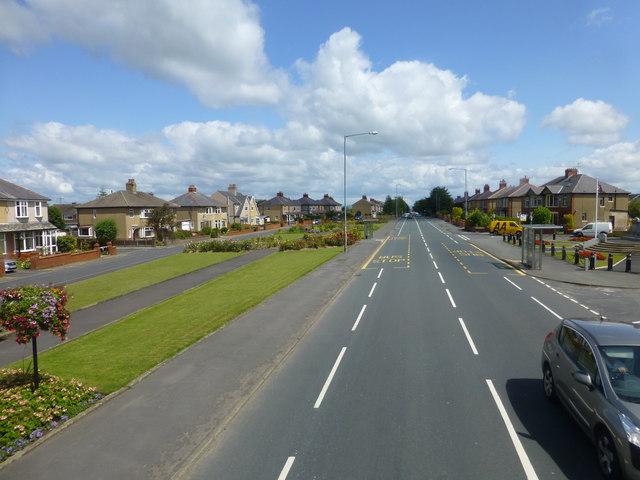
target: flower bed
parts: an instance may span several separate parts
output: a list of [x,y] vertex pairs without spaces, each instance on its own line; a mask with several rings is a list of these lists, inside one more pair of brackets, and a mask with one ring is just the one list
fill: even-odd
[[585,258],[589,258],[593,255],[595,255],[598,260],[604,260],[607,258],[604,254],[597,252],[593,252],[585,250],[582,250],[578,252],[579,256],[584,259]]
[[89,388],[76,381],[65,381],[50,375],[42,374],[38,390],[31,391],[31,374],[20,370],[1,369],[0,377],[0,462],[4,461],[65,421],[89,407],[103,396],[93,388]]

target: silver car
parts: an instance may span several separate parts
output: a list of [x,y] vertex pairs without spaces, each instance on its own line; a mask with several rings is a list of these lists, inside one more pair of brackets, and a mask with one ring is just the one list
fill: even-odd
[[15,260],[5,258],[3,259],[4,263],[4,268],[6,273],[13,272],[17,271],[18,268],[17,263]]
[[543,384],[545,397],[551,401],[559,399],[595,444],[598,464],[605,478],[640,479],[640,325],[593,319],[566,319],[545,338],[542,353]]

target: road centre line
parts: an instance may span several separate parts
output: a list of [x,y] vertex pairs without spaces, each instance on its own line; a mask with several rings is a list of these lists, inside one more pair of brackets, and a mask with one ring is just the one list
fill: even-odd
[[462,318],[459,318],[459,321],[472,350],[473,354],[478,356],[478,352],[472,339]]
[[437,271],[439,272],[437,272],[439,276],[442,283],[445,284],[445,280],[444,280],[442,275],[441,272]]
[[277,480],[284,480],[286,479],[291,468],[295,460],[295,456],[289,456],[287,460]]
[[328,389],[335,374],[346,351],[348,347],[343,347],[337,358],[329,375],[325,382],[321,391],[314,405],[314,409],[319,408]]
[[446,292],[453,307],[453,308],[457,308],[456,304],[455,303],[449,290],[450,289],[445,289]]
[[501,416],[504,422],[510,437],[528,480],[538,480],[537,475],[515,430],[512,424],[501,400],[491,380],[490,379],[486,379],[487,384]]
[[365,303],[362,308],[352,328],[352,331],[355,331],[362,317],[367,306]]
[[377,279],[380,279],[381,276],[384,269],[385,268],[381,268],[379,273],[377,277]]
[[431,252],[429,252],[429,255],[432,260],[433,260],[433,254],[432,256]]
[[436,270],[438,270],[438,267],[435,261],[433,261],[433,264]]
[[377,281],[376,283],[375,281],[368,295],[369,298],[371,298],[375,289],[377,285]]
[[538,300],[534,297],[531,297],[531,299],[538,303],[540,305],[556,317],[556,318],[561,319],[563,318],[544,304]]
[[522,288],[520,287],[512,281],[506,277],[503,277],[504,279],[510,283],[519,290],[522,290]]

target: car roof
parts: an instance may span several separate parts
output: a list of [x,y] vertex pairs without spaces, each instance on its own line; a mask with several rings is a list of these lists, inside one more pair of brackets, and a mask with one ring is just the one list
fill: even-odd
[[599,345],[609,346],[622,345],[636,345],[640,346],[640,323],[636,324],[630,322],[626,322],[607,319],[574,319],[565,319],[565,324],[572,325],[586,333]]

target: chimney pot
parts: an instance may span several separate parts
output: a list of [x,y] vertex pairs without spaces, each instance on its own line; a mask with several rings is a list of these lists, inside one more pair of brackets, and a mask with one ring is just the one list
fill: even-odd
[[197,192],[197,189],[195,185],[190,185],[188,188],[188,192],[190,193],[194,193]]

